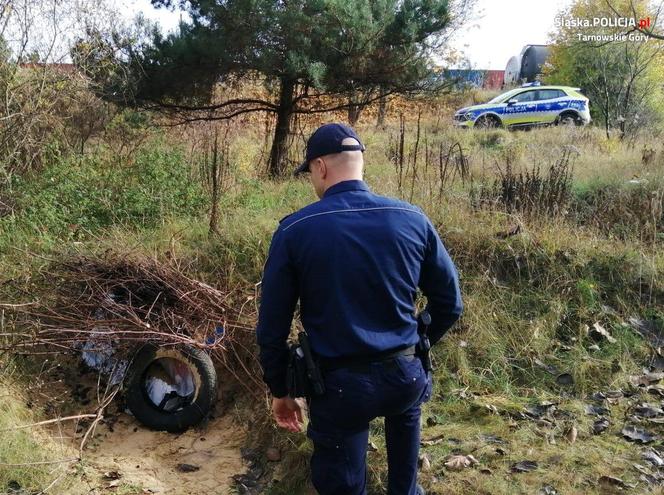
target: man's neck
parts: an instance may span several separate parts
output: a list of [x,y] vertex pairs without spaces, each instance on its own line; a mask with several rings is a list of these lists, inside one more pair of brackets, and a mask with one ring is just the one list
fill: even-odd
[[324,191],[326,191],[332,187],[342,182],[358,180],[358,181],[362,181],[363,179],[361,175],[357,175],[359,176],[349,176],[341,178],[340,177],[337,181],[335,178],[335,181],[328,184]]

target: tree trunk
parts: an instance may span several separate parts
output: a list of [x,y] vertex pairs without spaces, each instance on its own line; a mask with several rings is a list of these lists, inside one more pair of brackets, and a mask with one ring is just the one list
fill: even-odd
[[218,221],[218,209],[220,181],[218,154],[218,131],[215,129],[214,143],[212,151],[212,160],[210,172],[211,176],[212,188],[211,209],[210,213],[209,232],[210,235],[214,235],[219,234]]
[[379,105],[378,110],[377,121],[376,126],[382,128],[385,124],[385,119],[387,111],[387,98],[388,97],[384,96],[379,99]]
[[285,169],[288,152],[287,147],[287,142],[290,132],[291,120],[293,113],[293,101],[295,86],[294,82],[285,78],[281,80],[280,99],[279,106],[277,112],[277,121],[270,156],[268,168],[270,177],[275,178],[281,176]]
[[348,113],[348,121],[351,127],[356,125],[358,121],[363,108],[363,106],[359,104],[354,103],[350,98],[349,100]]

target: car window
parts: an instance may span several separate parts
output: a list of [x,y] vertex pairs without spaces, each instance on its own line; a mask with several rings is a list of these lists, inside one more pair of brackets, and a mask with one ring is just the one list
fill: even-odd
[[501,94],[488,101],[487,103],[499,103],[506,102],[509,98],[512,95],[518,92],[520,90],[517,88]]
[[511,98],[513,99],[520,103],[523,102],[527,102],[534,101],[536,96],[536,91],[528,91],[521,93],[514,96]]
[[537,99],[540,100],[545,100],[557,98],[565,96],[565,95],[561,90],[555,89],[546,89],[542,90],[539,90]]

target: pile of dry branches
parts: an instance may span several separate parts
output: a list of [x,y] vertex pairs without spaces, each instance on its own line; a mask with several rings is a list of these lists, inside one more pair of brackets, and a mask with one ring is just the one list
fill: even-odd
[[[224,367],[243,385],[255,392],[263,390],[254,349],[253,305],[246,304],[239,309],[234,308],[231,293],[220,290],[190,277],[173,264],[162,263],[152,258],[140,256],[122,256],[108,252],[102,257],[79,257],[65,261],[54,262],[44,273],[49,286],[48,293],[35,304],[16,307],[17,327],[23,330],[14,334],[10,343],[13,352],[29,354],[79,351],[84,344],[90,350],[90,342],[102,350],[112,349],[116,356],[127,359],[146,341],[165,346],[183,344],[207,349],[218,364]],[[244,310],[250,305],[252,314]]]

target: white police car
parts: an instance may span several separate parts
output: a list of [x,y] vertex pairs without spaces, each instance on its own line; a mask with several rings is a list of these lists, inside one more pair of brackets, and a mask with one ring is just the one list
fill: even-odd
[[589,99],[580,93],[580,89],[563,86],[543,86],[538,83],[529,83],[519,88],[511,90],[494,98],[487,103],[463,108],[457,111],[454,116],[455,126],[471,128],[506,127],[512,128],[556,124],[585,125],[590,122]]

